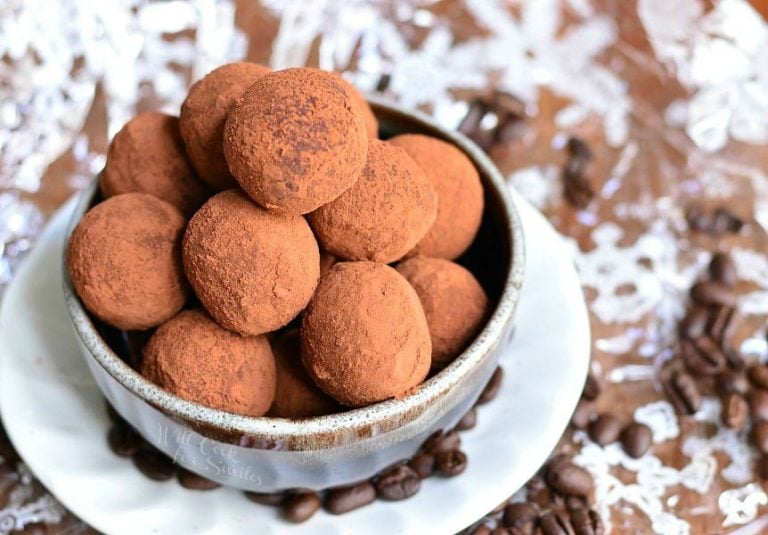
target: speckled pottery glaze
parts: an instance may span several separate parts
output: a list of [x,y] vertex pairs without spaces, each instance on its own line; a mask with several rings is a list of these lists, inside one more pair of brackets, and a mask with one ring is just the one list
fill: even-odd
[[[492,250],[504,263],[497,285],[495,310],[481,332],[469,347],[446,368],[426,381],[417,391],[401,399],[387,401],[337,414],[298,420],[244,416],[213,409],[176,397],[146,380],[126,363],[104,340],[74,291],[64,263],[64,291],[67,307],[78,335],[80,347],[92,375],[109,403],[152,444],[184,467],[221,484],[249,491],[268,492],[297,488],[318,490],[353,483],[372,476],[387,467],[413,455],[424,440],[435,431],[452,428],[476,400],[491,375],[504,348],[509,344],[513,330],[514,316],[524,272],[524,240],[518,214],[501,175],[486,155],[464,136],[443,129],[422,114],[404,109],[372,97],[370,101],[379,122],[382,139],[404,133],[422,133],[446,140],[465,152],[479,171],[485,191],[486,206],[483,226],[493,234]],[[98,196],[97,180],[82,195],[69,226],[68,235]]]

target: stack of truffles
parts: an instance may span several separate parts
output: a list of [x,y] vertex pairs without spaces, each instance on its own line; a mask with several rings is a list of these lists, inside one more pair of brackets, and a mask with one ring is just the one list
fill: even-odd
[[487,318],[490,300],[471,272],[453,262],[467,250],[478,232],[483,212],[483,191],[476,168],[459,149],[441,140],[413,133],[379,141],[377,121],[364,97],[338,75],[307,67],[275,71],[253,63],[234,63],[218,68],[192,86],[178,118],[157,112],[142,113],[130,121],[113,139],[99,186],[103,200],[86,213],[70,237],[67,260],[72,283],[86,308],[105,324],[126,331],[149,331],[152,335],[143,350],[140,371],[149,380],[186,400],[243,415],[301,418],[327,414],[403,396],[417,389],[427,376],[447,366],[471,341]]

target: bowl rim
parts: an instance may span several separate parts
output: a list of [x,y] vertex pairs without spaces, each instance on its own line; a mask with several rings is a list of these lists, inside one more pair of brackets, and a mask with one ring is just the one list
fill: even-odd
[[166,414],[205,427],[281,443],[293,443],[298,440],[299,446],[288,447],[289,450],[315,450],[329,447],[328,434],[349,433],[359,441],[388,427],[385,422],[396,420],[399,427],[421,414],[424,408],[435,403],[449,390],[455,387],[488,356],[503,331],[504,326],[512,320],[523,281],[525,262],[525,245],[520,217],[502,175],[486,154],[463,134],[443,128],[422,112],[407,109],[376,96],[366,96],[374,113],[401,117],[423,129],[435,132],[464,152],[488,179],[502,208],[504,233],[511,246],[511,260],[496,308],[472,343],[447,367],[423,383],[416,391],[398,399],[391,399],[340,413],[301,419],[290,419],[264,416],[253,417],[211,408],[176,396],[145,379],[118,356],[101,337],[73,288],[67,267],[66,246],[75,227],[87,210],[98,188],[98,175],[81,194],[67,228],[62,265],[65,302],[76,331],[91,357],[116,381],[139,399]]

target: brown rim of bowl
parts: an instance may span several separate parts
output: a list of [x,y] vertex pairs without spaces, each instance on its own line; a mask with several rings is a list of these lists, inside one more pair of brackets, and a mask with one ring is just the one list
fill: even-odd
[[[463,135],[439,127],[423,113],[407,110],[379,98],[368,97],[377,118],[383,116],[390,120],[401,120],[454,144],[464,151],[488,180],[502,206],[503,231],[511,246],[511,262],[497,306],[482,330],[469,347],[447,367],[426,381],[414,392],[400,399],[392,399],[340,413],[297,420],[269,417],[251,417],[215,409],[177,397],[148,381],[116,355],[100,336],[72,287],[66,264],[66,246],[63,264],[65,301],[76,330],[83,343],[102,368],[121,385],[138,397],[168,415],[207,427],[241,434],[285,445],[290,452],[324,449],[340,443],[332,437],[340,433],[360,439],[391,430],[417,417],[457,384],[489,354],[504,326],[512,320],[523,281],[525,252],[522,229],[517,211],[509,195],[505,181],[493,163],[476,145]],[[89,206],[97,189],[98,177],[81,195],[67,230],[67,239]]]

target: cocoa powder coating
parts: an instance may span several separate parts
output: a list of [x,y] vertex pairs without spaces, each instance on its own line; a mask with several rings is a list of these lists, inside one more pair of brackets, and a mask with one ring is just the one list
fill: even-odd
[[389,139],[391,143],[403,148],[419,164],[434,187],[438,196],[437,217],[433,226],[411,253],[454,260],[466,251],[474,239],[480,226],[484,205],[483,189],[478,172],[468,157],[456,147],[444,141],[432,137],[416,134],[405,134]]
[[105,199],[120,194],[136,192],[151,194],[176,206],[186,217],[190,217],[205,201],[210,195],[208,188],[196,177],[193,169],[186,157],[184,145],[179,129],[179,120],[175,117],[157,112],[144,112],[131,119],[115,136],[108,150],[106,165],[100,180],[100,189]]
[[362,115],[368,137],[368,139],[377,139],[379,127],[377,119],[370,105],[365,98],[365,97],[356,87],[345,79],[338,73],[333,73],[348,87]]
[[237,183],[231,175],[223,151],[223,135],[226,118],[235,101],[261,76],[272,71],[268,67],[249,62],[237,62],[224,65],[213,70],[190,88],[188,95],[181,107],[179,122],[180,130],[186,146],[186,152],[199,177],[214,189],[219,191],[236,187]]
[[436,258],[414,257],[399,264],[396,270],[407,279],[418,295],[424,310],[428,325],[432,343],[432,369],[442,369],[461,353],[480,330],[488,314],[489,302],[487,295],[472,273],[463,267],[450,261]]
[[273,401],[276,385],[275,359],[265,336],[240,336],[221,327],[202,310],[185,310],[159,327],[144,348],[141,370],[142,375],[164,389],[184,399],[217,409],[249,416],[260,416],[266,413]]
[[389,266],[371,262],[341,262],[334,265],[322,279],[304,314],[301,333],[302,359],[306,369],[317,385],[341,404],[349,406],[363,406],[394,397],[400,397],[410,392],[423,382],[430,368],[431,344],[426,319],[416,292],[400,274]]
[[228,190],[214,196],[197,212],[188,225],[183,244],[184,267],[191,284],[201,302],[210,315],[225,328],[247,335],[254,335],[273,331],[285,325],[302,311],[311,297],[319,277],[319,252],[317,243],[304,217],[270,212],[253,203],[239,190]]
[[103,321],[115,327],[126,330],[142,330],[157,326],[175,315],[182,308],[190,292],[182,269],[180,248],[186,220],[176,207],[151,195],[140,193],[130,193],[112,197],[94,207],[85,214],[74,230],[67,248],[67,264],[72,284],[86,308]]
[[296,419],[331,414],[340,410],[336,402],[320,390],[314,383],[304,368],[301,360],[300,329],[291,329],[285,332],[277,334],[273,339],[272,345],[275,356],[277,375],[277,386],[273,403],[268,415],[279,417]]
[[398,260],[411,250],[424,236],[435,221],[438,201],[434,190],[421,167],[401,148],[386,142],[373,140],[369,143],[367,163],[357,183],[337,199],[321,207],[310,216],[310,222],[324,248],[336,256],[350,260],[369,260],[384,263],[389,263]]
[[352,90],[334,74],[311,68],[293,68],[261,76],[243,95],[229,113],[224,129],[224,151],[231,173],[251,198],[265,208],[287,213],[304,214],[335,199],[355,183],[365,163],[367,139],[363,117]]

